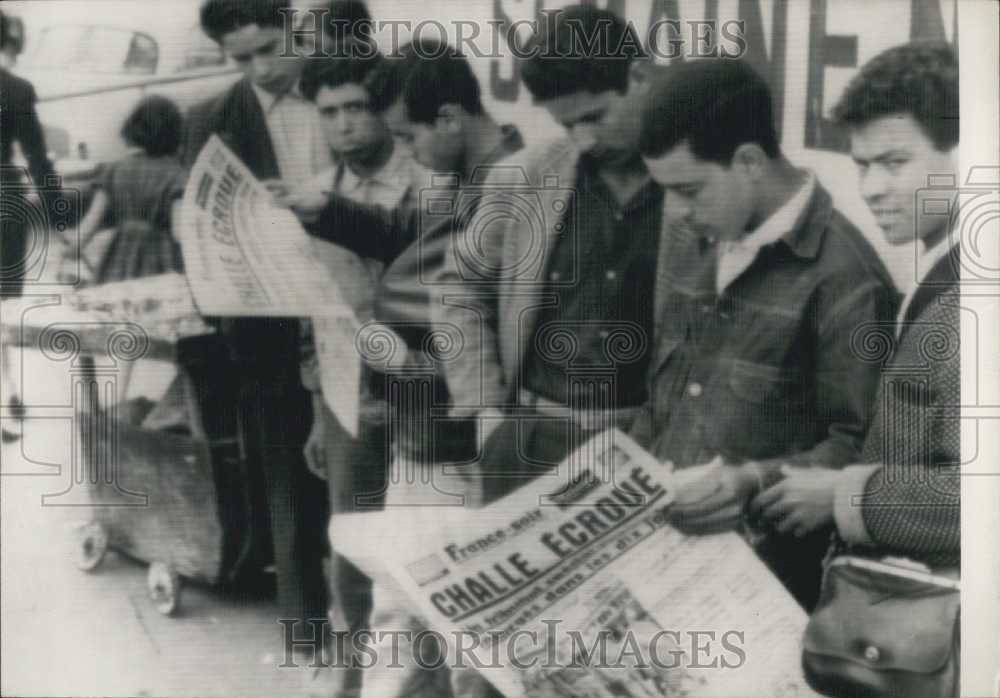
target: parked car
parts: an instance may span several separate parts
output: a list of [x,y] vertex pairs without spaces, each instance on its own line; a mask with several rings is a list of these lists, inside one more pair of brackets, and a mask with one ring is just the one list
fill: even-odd
[[222,90],[239,76],[235,66],[226,57],[220,47],[200,30],[198,15],[200,0],[51,0],[47,2],[6,2],[4,10],[21,17],[25,25],[25,48],[14,70],[34,84],[38,97],[38,112],[45,131],[49,151],[59,173],[75,179],[94,169],[97,164],[119,158],[127,148],[118,134],[123,120],[142,95],[161,94],[174,100],[182,110]]

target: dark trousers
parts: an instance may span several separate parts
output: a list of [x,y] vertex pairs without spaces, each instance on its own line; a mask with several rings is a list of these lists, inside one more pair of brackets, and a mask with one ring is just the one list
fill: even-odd
[[[380,507],[386,472],[386,431],[384,427],[362,422],[358,439],[350,435],[325,404],[319,417],[324,420],[324,425],[327,483],[331,515],[374,510]],[[332,630],[336,632],[355,632],[367,627],[372,606],[372,581],[347,559],[331,551],[328,574]],[[337,531],[335,521],[329,527],[330,540],[336,545]]]
[[822,563],[830,544],[831,528],[822,528],[800,538],[790,535],[782,535],[776,532],[768,534],[755,548],[758,555],[768,566],[805,611],[812,612],[818,602],[823,570]]
[[594,434],[583,431],[566,420],[551,418],[536,412],[530,416],[505,419],[490,435],[485,445],[479,466],[482,485],[482,504],[487,505],[499,499],[538,477],[557,475],[556,468],[581,441]]
[[[293,377],[277,377],[260,366],[240,369],[237,412],[249,473],[261,475],[265,489],[274,563],[277,574],[277,596],[279,612],[283,618],[305,621],[326,618],[326,595],[322,565],[327,549],[325,534],[328,506],[325,488],[308,470],[302,452],[311,421],[311,399],[293,371]],[[302,627],[299,637],[308,637],[313,630]]]

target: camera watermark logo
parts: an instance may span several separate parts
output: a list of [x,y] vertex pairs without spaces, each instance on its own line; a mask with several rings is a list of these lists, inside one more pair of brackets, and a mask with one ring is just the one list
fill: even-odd
[[[962,285],[969,286],[1000,283],[1000,245],[996,231],[1000,223],[1000,168],[993,166],[975,166],[970,168],[963,186],[958,186],[955,175],[929,175],[925,186],[915,193],[915,220],[938,219],[947,227],[949,248],[958,248],[959,252],[950,257],[955,269],[954,277],[961,277]],[[950,281],[931,277],[920,280],[925,285],[948,286]]]
[[[533,285],[546,282],[544,262],[551,247],[575,229],[576,213],[575,189],[561,186],[557,175],[545,175],[540,182],[534,182],[521,166],[493,165],[476,167],[467,183],[462,184],[457,174],[434,175],[431,187],[420,190],[419,207],[421,230],[445,230],[451,232],[450,258],[444,261],[455,272],[441,278],[436,267],[424,261],[434,259],[428,246],[435,243],[434,238],[422,239],[420,281],[427,285],[495,286],[502,277],[504,284]],[[563,242],[569,246],[568,253],[576,262],[576,240],[570,239]],[[572,277],[557,280],[563,284],[573,284],[576,279]]]
[[75,285],[81,277],[80,239],[77,221],[80,214],[80,192],[72,188],[64,188],[60,177],[53,175],[38,183],[31,183],[26,171],[21,167],[3,166],[0,176],[4,188],[0,197],[0,225],[3,231],[3,253],[0,257],[0,291],[17,296],[25,286]]

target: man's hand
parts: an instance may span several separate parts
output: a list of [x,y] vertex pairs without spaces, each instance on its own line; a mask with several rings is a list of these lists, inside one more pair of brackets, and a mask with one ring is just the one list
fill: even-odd
[[720,465],[709,470],[704,476],[681,485],[676,492],[674,501],[667,512],[672,524],[684,533],[693,534],[706,534],[735,529],[741,520],[745,504],[757,488],[758,476],[751,462],[742,466]]
[[320,411],[315,411],[311,430],[303,451],[304,457],[311,473],[322,480],[327,480],[326,464],[325,435],[324,419]]
[[310,224],[316,222],[320,214],[327,205],[330,199],[330,193],[317,190],[308,190],[292,191],[285,183],[278,180],[267,180],[262,183],[271,195],[274,204],[280,207],[288,208],[293,211],[303,224]]
[[819,467],[794,467],[785,465],[782,469],[784,479],[758,495],[749,506],[750,515],[768,521],[780,532],[800,537],[833,521],[835,489],[840,471]]

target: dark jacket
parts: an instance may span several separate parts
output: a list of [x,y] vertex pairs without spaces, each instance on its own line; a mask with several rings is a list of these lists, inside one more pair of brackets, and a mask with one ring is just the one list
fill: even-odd
[[[263,111],[249,79],[241,79],[216,97],[192,107],[188,115],[181,151],[182,162],[188,167],[192,166],[200,151],[211,135],[217,134],[260,180],[280,177],[277,160]],[[217,322],[235,360],[270,372],[275,379],[298,381],[299,323],[296,318],[222,318]]]
[[0,222],[0,283],[9,295],[20,295],[25,275],[31,263],[28,257],[32,248],[44,249],[39,245],[28,246],[29,236],[34,233],[28,219],[16,215],[17,210],[30,211],[33,205],[14,201],[27,193],[27,183],[23,182],[20,168],[12,167],[13,145],[17,142],[27,162],[32,181],[48,214],[47,218],[50,226],[54,223],[52,214],[58,214],[58,210],[54,205],[60,196],[60,188],[47,154],[43,131],[35,109],[36,95],[32,84],[0,67],[0,193],[6,201],[4,205],[5,214]]
[[831,197],[819,184],[792,231],[759,251],[751,266],[718,296],[715,287],[717,248],[694,235],[676,229],[662,245],[658,285],[668,299],[659,325],[651,374],[650,404],[645,420],[640,421],[635,432],[660,459],[673,461],[678,467],[700,464],[719,456],[731,462],[775,459],[768,472],[768,480],[779,480],[778,463],[792,461],[836,466],[857,461],[866,433],[879,374],[877,367],[858,358],[854,330],[868,323],[892,321],[899,296],[877,255],[860,232],[833,208]]
[[[53,166],[48,157],[42,128],[35,107],[37,100],[35,91],[31,83],[0,67],[0,131],[0,163],[6,166],[12,163],[14,141],[18,143],[27,163],[34,184],[39,187],[44,186],[46,179],[54,174]],[[9,181],[5,177],[4,184]]]
[[848,468],[838,487],[836,519],[841,536],[851,543],[873,546],[882,554],[904,555],[937,566],[952,566],[960,564],[960,518],[961,408],[959,247],[954,248],[935,264],[914,295],[901,324],[897,339],[895,323],[867,326],[859,346],[865,350],[864,357],[883,372],[876,403],[877,407],[863,452],[863,462],[873,464]]

